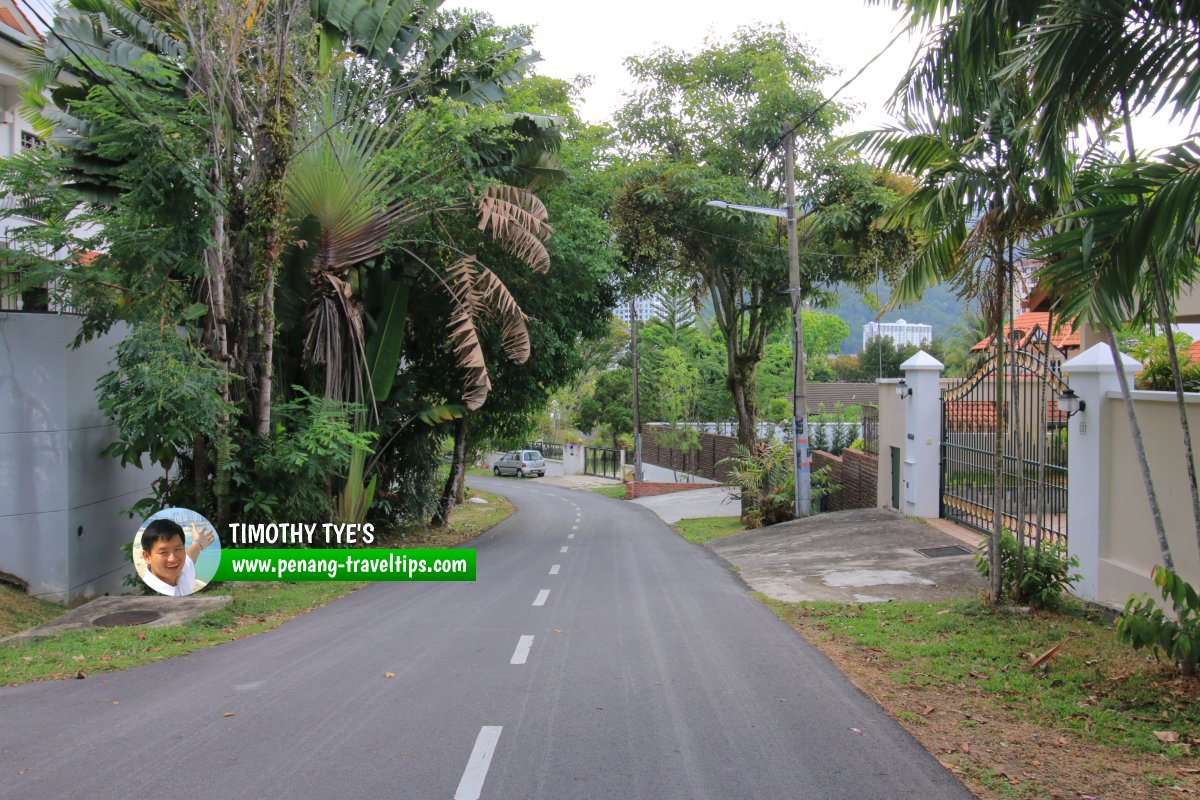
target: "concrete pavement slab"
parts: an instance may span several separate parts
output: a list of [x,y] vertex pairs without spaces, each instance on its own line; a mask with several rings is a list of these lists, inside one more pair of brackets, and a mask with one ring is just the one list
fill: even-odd
[[[739,569],[741,578],[752,588],[772,598],[789,602],[807,601],[856,602],[921,601],[973,598],[986,591],[986,583],[974,567],[971,552],[962,542],[922,522],[907,518],[890,509],[862,509],[829,513],[751,531],[710,543],[708,547]],[[962,552],[946,557],[929,557],[918,550],[959,546]]]
[[707,489],[696,489],[661,495],[638,498],[629,502],[644,506],[651,510],[667,523],[672,524],[682,519],[691,519],[711,517],[738,517],[740,513],[740,504],[733,496],[733,490],[723,487]]

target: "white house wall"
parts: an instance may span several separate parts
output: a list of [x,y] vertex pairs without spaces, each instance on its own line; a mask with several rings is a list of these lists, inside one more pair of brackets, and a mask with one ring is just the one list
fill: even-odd
[[95,382],[109,367],[115,344],[126,334],[123,326],[75,351],[68,348],[79,327],[77,316],[30,313],[0,313],[0,572],[27,584],[29,592],[53,600],[75,602],[122,590],[122,579],[129,571],[120,546],[130,541],[138,523],[118,513],[149,493],[154,474],[134,468],[122,469],[117,461],[99,453],[116,435],[96,405]]

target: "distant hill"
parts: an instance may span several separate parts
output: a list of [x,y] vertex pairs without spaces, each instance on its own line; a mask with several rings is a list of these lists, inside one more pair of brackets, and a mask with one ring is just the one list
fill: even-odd
[[[945,337],[952,326],[961,321],[967,312],[973,309],[971,304],[957,297],[953,289],[943,285],[928,290],[919,303],[885,312],[880,321],[893,323],[902,319],[908,322],[932,325],[934,338]],[[838,292],[840,301],[838,306],[822,310],[834,314],[847,323],[852,333],[842,342],[841,349],[842,354],[855,354],[862,348],[862,327],[875,319],[875,313],[852,286],[841,285]],[[886,285],[882,291],[888,292]],[[884,304],[887,298],[885,293]]]
[[[929,289],[919,303],[884,313],[880,321],[893,322],[903,319],[908,322],[932,325],[934,338],[944,338],[953,326],[962,320],[967,312],[978,310],[969,303],[960,299],[950,287],[943,285]],[[837,316],[847,323],[852,333],[841,343],[841,353],[848,355],[858,353],[862,346],[862,326],[875,319],[875,314],[855,288],[841,284],[838,288],[839,306],[817,309]],[[711,299],[706,298],[699,309],[699,317],[710,321],[714,315]],[[884,285],[884,301],[886,304],[888,288]]]

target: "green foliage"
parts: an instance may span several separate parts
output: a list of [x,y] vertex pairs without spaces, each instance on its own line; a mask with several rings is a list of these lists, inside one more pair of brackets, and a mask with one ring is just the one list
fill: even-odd
[[[729,474],[724,484],[736,490],[735,499],[742,501],[745,508],[743,520],[748,528],[756,528],[791,520],[794,516],[795,504],[791,446],[785,442],[773,441],[756,444],[752,450],[739,445],[734,448],[733,455],[717,463],[728,467]],[[812,499],[816,508],[821,499],[840,490],[841,486],[830,482],[830,467],[824,467],[812,472]]]
[[128,337],[117,346],[115,369],[102,376],[97,384],[100,408],[117,427],[117,440],[106,447],[103,453],[120,459],[122,464],[142,465],[142,455],[148,455],[151,463],[170,471],[183,451],[190,451],[197,437],[213,439],[221,433],[223,423],[235,410],[221,400],[220,392],[225,376],[219,365],[177,333],[148,326],[135,326]]
[[230,464],[231,491],[234,507],[240,506],[242,512],[239,518],[248,522],[277,519],[323,522],[331,520],[335,512],[332,489],[332,477],[347,473],[353,451],[368,453],[376,434],[355,432],[352,419],[362,410],[350,404],[338,403],[312,394],[294,385],[295,399],[278,402],[273,409],[271,438],[247,437],[240,442]]
[[[1160,607],[1149,596],[1130,597],[1126,603],[1123,616],[1117,621],[1117,631],[1121,641],[1136,649],[1149,648],[1157,654],[1160,650],[1167,658],[1179,665],[1185,675],[1195,675],[1200,661],[1200,597],[1194,588],[1175,573],[1160,565],[1153,569],[1152,578],[1162,595],[1164,606]],[[1165,609],[1167,602],[1172,606],[1173,618],[1166,616]]]
[[[1069,556],[1064,547],[1045,541],[1040,547],[1026,546],[1018,551],[1018,542],[1012,531],[1005,529],[1000,540],[1001,596],[1013,602],[1026,602],[1035,607],[1053,609],[1059,606],[1070,585],[1081,579],[1081,575],[1070,571],[1080,566],[1078,558]],[[974,557],[976,568],[985,579],[990,576],[989,542],[985,541]]]
[[[1143,370],[1137,379],[1136,386],[1140,389],[1166,391],[1175,391],[1174,374],[1171,366],[1167,337],[1163,335],[1154,335],[1145,328],[1122,332],[1119,338],[1122,349],[1143,364]],[[1183,390],[1187,392],[1200,391],[1200,363],[1192,363],[1187,352],[1193,340],[1186,334],[1177,331],[1174,335],[1177,357],[1182,375]]]
[[854,359],[839,359],[833,363],[838,380],[850,382],[873,382],[878,378],[889,378],[904,377],[900,365],[918,351],[924,350],[940,360],[942,356],[942,346],[937,340],[927,345],[896,345],[890,337],[877,337],[870,340]]

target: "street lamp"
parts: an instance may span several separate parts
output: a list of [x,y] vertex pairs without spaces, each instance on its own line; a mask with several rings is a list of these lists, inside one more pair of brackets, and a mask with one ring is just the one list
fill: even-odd
[[806,400],[805,359],[803,332],[794,174],[794,147],[791,122],[784,122],[783,138],[785,146],[785,180],[787,192],[787,205],[784,209],[777,208],[741,205],[718,200],[709,200],[707,206],[745,211],[784,219],[786,223],[789,263],[789,293],[793,319],[793,373],[794,377],[793,406],[793,458],[795,493],[795,514],[797,518],[810,516],[812,512],[811,493],[811,467]]

